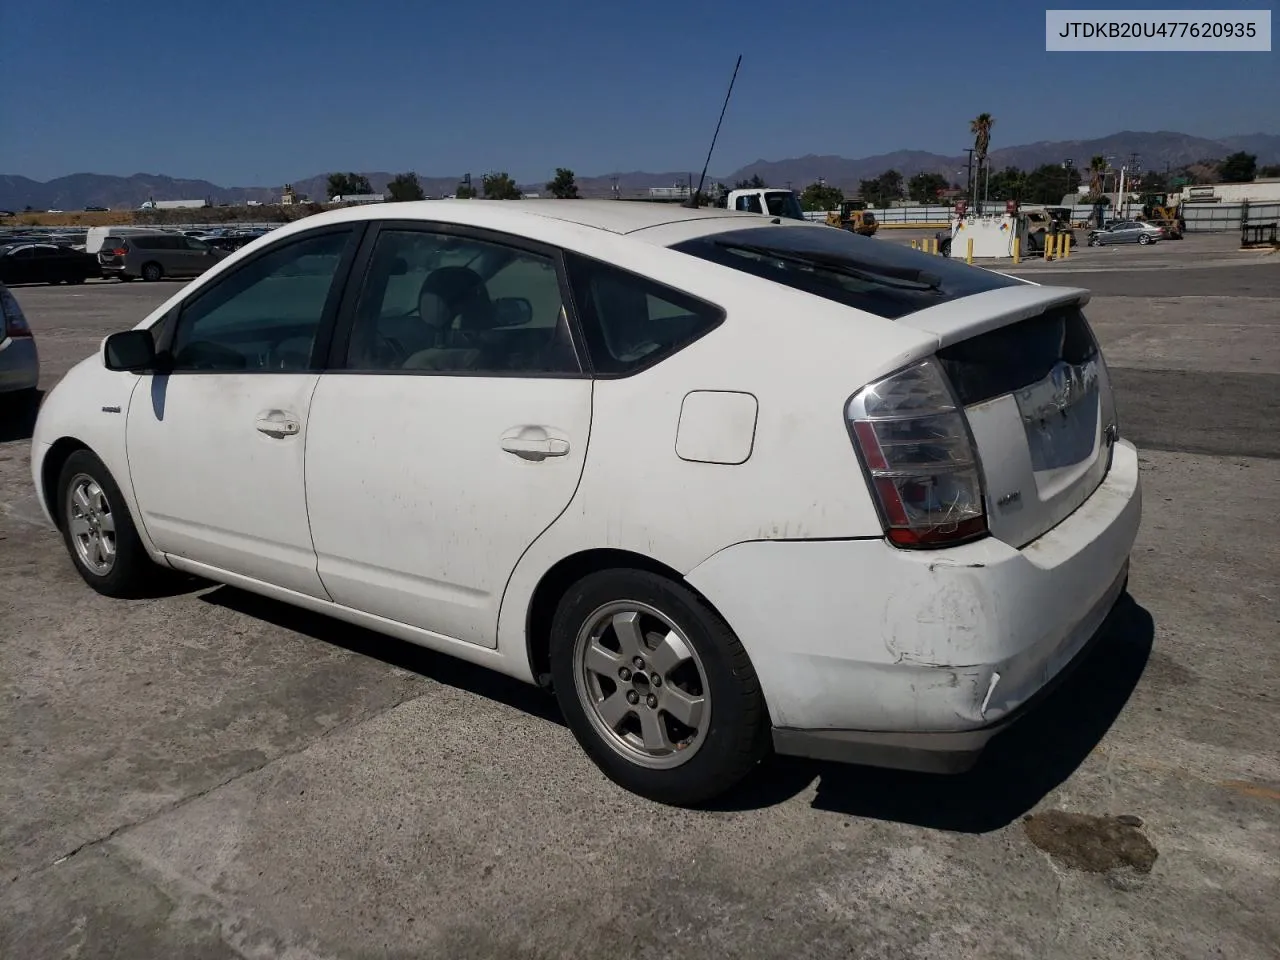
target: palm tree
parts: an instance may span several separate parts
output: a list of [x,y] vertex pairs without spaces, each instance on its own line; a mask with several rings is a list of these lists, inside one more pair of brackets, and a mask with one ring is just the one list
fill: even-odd
[[1102,195],[1104,183],[1104,176],[1108,166],[1106,158],[1100,155],[1096,155],[1091,158],[1089,165],[1090,183],[1090,195],[1096,197]]
[[975,137],[974,147],[980,169],[986,159],[990,143],[991,130],[995,122],[993,117],[988,113],[983,112],[971,121],[970,128]]
[[[974,151],[977,163],[976,179],[973,185],[973,192],[976,197],[981,197],[983,192],[979,190],[979,185],[982,181],[982,171],[986,163],[990,139],[991,129],[995,122],[993,117],[988,113],[983,112],[971,121],[970,128],[975,137],[974,144]],[[982,210],[980,201],[977,210]]]

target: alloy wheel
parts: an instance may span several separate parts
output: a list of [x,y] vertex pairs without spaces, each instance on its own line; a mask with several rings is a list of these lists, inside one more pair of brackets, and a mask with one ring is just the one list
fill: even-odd
[[630,762],[653,769],[668,769],[682,765],[694,756],[705,741],[711,718],[710,691],[702,661],[682,630],[658,609],[638,601],[622,600],[603,605],[586,618],[576,637],[573,657],[576,692],[594,729],[610,748]]
[[77,474],[68,487],[65,515],[77,557],[85,568],[97,576],[107,576],[111,571],[116,561],[117,545],[115,522],[110,503],[100,485],[94,478],[86,474]]

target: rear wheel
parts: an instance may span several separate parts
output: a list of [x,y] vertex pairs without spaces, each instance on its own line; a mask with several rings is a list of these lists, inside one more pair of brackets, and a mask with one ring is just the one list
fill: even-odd
[[551,664],[556,695],[569,726],[588,755],[612,781],[637,794],[659,802],[680,805],[699,804],[729,789],[747,774],[768,751],[768,717],[763,695],[747,653],[724,620],[688,587],[648,572],[618,568],[594,573],[575,583],[561,600],[552,625]]
[[101,460],[87,449],[72,453],[62,468],[57,487],[59,520],[67,547],[77,572],[96,592],[113,597],[133,597],[145,594],[148,584],[154,584],[161,571],[151,561],[138,535],[120,489]]
[[159,281],[163,275],[163,271],[160,265],[154,262],[150,262],[143,265],[141,269],[142,278],[146,281],[152,282]]
[[1142,245],[1146,245],[1151,242],[1151,238],[1145,235],[1140,236],[1138,242]]

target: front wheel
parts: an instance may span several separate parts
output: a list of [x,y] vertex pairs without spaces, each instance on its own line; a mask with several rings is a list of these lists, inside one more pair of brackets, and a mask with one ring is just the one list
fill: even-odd
[[58,515],[65,542],[77,572],[96,592],[113,597],[134,597],[144,595],[146,586],[160,571],[151,561],[138,535],[120,489],[102,461],[88,450],[79,450],[71,454],[62,468],[58,484]]
[[574,736],[605,775],[624,788],[655,801],[676,805],[700,804],[732,788],[768,753],[769,722],[763,694],[747,653],[724,620],[688,587],[653,573],[622,568],[592,573],[572,586],[560,602],[552,625],[551,668],[557,699]]

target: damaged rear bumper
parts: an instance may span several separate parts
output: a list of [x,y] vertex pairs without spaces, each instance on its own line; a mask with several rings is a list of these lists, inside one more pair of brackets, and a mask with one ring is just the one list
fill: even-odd
[[1105,623],[1127,585],[1128,563],[1106,596],[1079,626],[1068,648],[1077,650],[1075,655],[1029,698],[994,722],[974,729],[938,732],[916,731],[900,732],[828,729],[800,729],[774,727],[773,743],[776,753],[834,762],[852,763],[929,773],[963,773],[974,765],[988,741],[1032,709],[1069,676],[1107,632]]
[[770,710],[778,752],[907,769],[955,772],[971,765],[987,741],[1036,701],[1095,638],[1123,589],[1142,512],[1136,449],[1121,441],[1108,476],[1089,499],[1058,526],[1021,550],[989,538],[943,551],[903,551],[880,540],[753,542],[729,547],[690,572],[686,579],[715,605],[741,639],[754,664]]

